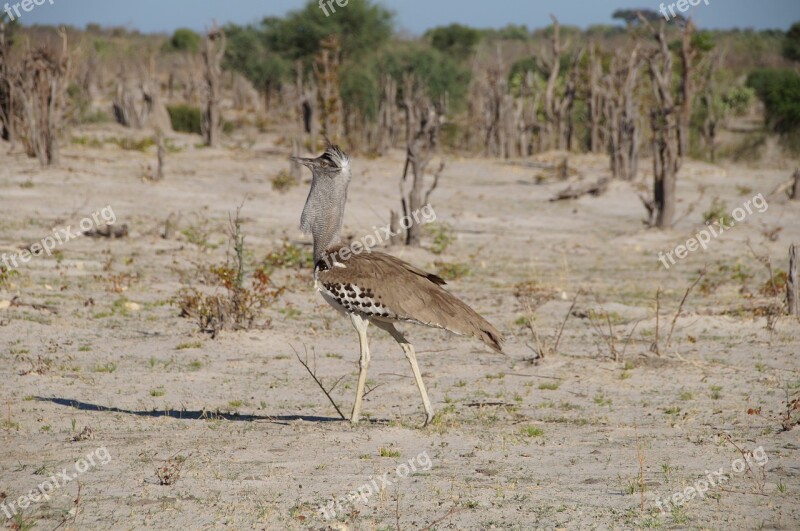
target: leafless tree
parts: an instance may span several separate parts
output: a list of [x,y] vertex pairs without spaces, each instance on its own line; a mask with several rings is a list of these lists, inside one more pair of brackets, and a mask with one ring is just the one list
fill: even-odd
[[641,62],[640,49],[637,41],[629,50],[618,50],[612,60],[610,71],[604,78],[605,92],[604,119],[608,128],[608,146],[612,175],[616,178],[632,181],[637,176],[640,153],[639,106],[636,91],[639,81]]
[[602,121],[605,97],[605,93],[601,85],[601,81],[603,72],[601,58],[598,54],[596,43],[591,43],[589,47],[589,53],[587,66],[588,70],[588,84],[586,97],[587,101],[589,120],[589,148],[591,152],[601,152],[605,150],[606,144],[602,135]]
[[12,84],[13,78],[10,62],[11,41],[7,32],[7,28],[3,17],[0,17],[0,138],[13,141],[15,138],[13,114],[14,105],[14,101],[13,97],[14,93]]
[[318,88],[318,95],[320,114],[320,120],[323,134],[335,142],[342,136],[343,114],[340,92],[339,76],[341,48],[338,36],[334,34],[320,41],[320,49],[313,64],[315,76]]
[[[405,219],[413,219],[412,214],[427,204],[431,194],[437,185],[444,163],[440,165],[429,188],[425,189],[425,172],[437,149],[439,131],[444,122],[447,109],[447,97],[436,104],[432,102],[425,90],[413,74],[406,74],[403,79],[402,108],[405,115],[407,155],[403,173],[400,184],[402,212]],[[406,230],[406,245],[418,246],[421,239],[421,225],[413,222]],[[398,215],[393,212],[392,217],[396,220]],[[410,188],[406,191],[410,182]]]
[[224,31],[215,25],[206,35],[203,43],[202,56],[204,67],[204,75],[206,86],[205,105],[202,122],[202,130],[206,145],[216,147],[219,143],[222,119],[220,107],[222,87],[222,72],[221,65],[226,47],[226,40]]
[[35,50],[27,47],[21,62],[16,69],[10,65],[4,66],[5,83],[10,89],[10,115],[6,117],[12,125],[10,130],[16,132],[25,147],[27,155],[37,158],[42,166],[57,165],[59,161],[58,136],[61,130],[66,109],[67,87],[71,63],[68,51],[67,34],[64,29],[59,29],[61,45],[59,50],[43,46]]
[[650,113],[653,148],[654,193],[652,202],[645,203],[650,213],[650,223],[659,228],[667,228],[672,225],[676,206],[676,185],[677,175],[688,147],[689,127],[689,119],[694,88],[691,78],[693,74],[693,63],[696,53],[692,44],[693,25],[690,19],[683,28],[680,57],[686,64],[681,66],[681,77],[677,97],[674,93],[674,83],[673,56],[666,39],[663,20],[655,30],[640,14],[640,19],[652,32],[657,45],[648,56],[649,71],[655,97],[655,103]]
[[379,121],[379,136],[377,150],[379,154],[383,155],[393,146],[397,139],[398,132],[397,101],[397,97],[398,89],[396,80],[385,71],[381,76],[381,98],[378,111]]

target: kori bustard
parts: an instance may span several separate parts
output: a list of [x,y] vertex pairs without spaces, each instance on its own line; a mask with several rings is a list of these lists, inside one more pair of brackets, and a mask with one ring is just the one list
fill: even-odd
[[368,251],[357,253],[339,243],[348,188],[351,177],[350,158],[336,146],[329,144],[325,152],[317,158],[294,158],[312,171],[311,188],[301,216],[301,229],[313,236],[314,279],[316,288],[327,302],[341,313],[349,316],[359,336],[360,348],[360,370],[351,418],[352,424],[359,421],[370,357],[366,328],[370,323],[387,332],[399,343],[409,362],[422,399],[426,415],[425,426],[433,419],[434,411],[429,401],[417,362],[414,347],[394,325],[400,321],[445,329],[457,334],[475,337],[500,353],[503,339],[498,330],[467,305],[444,289],[444,280],[385,253]]

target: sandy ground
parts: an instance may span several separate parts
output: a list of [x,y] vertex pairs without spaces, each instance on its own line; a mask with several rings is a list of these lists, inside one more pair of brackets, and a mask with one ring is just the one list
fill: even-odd
[[[307,245],[297,226],[308,184],[279,194],[269,180],[287,165],[285,150],[264,134],[250,146],[242,142],[214,150],[195,147],[197,138],[176,136],[163,183],[141,179],[155,153],[122,150],[114,144],[65,146],[61,168],[40,170],[35,162],[0,145],[0,252],[13,253],[109,205],[131,234],[119,240],[79,238],[59,246],[57,255],[32,258],[0,290],[0,488],[11,527],[51,529],[231,528],[238,529],[606,529],[610,528],[797,529],[800,524],[800,428],[782,431],[780,416],[800,387],[800,324],[783,317],[770,329],[765,318],[747,310],[758,302],[769,273],[752,252],[770,257],[773,269],[786,269],[789,242],[800,241],[800,205],[770,192],[788,177],[788,170],[688,163],[681,175],[679,217],[675,229],[659,233],[642,225],[644,210],[631,185],[616,182],[602,197],[552,203],[547,201],[564,183],[535,183],[542,170],[514,162],[450,157],[432,201],[438,222],[452,225],[456,239],[440,256],[431,252],[430,236],[418,250],[392,248],[390,252],[432,271],[436,261],[467,265],[469,273],[448,286],[507,334],[506,355],[492,353],[476,342],[435,330],[409,327],[437,417],[427,428],[410,369],[398,346],[381,331],[371,330],[373,358],[364,410],[369,420],[356,427],[342,421],[292,352],[316,352],[317,372],[327,387],[344,376],[332,395],[346,415],[352,408],[359,345],[353,328],[314,292],[309,269],[280,271],[273,276],[287,291],[264,315],[268,328],[224,333],[212,340],[168,303],[183,285],[199,285],[196,267],[224,261],[227,217],[241,202],[248,256],[253,267],[284,240]],[[344,231],[358,237],[385,223],[396,199],[402,152],[380,159],[356,158]],[[656,255],[684,242],[703,227],[703,214],[717,196],[729,211],[762,192],[769,204],[666,271]],[[530,302],[538,335],[550,343],[580,289],[557,352],[534,363],[535,340],[525,322]],[[605,156],[572,156],[570,163],[589,179],[607,172]],[[668,346],[665,339],[682,296],[704,266],[708,272],[688,298]],[[72,133],[90,138],[134,135],[105,125]],[[37,502],[23,498],[53,475],[59,485]],[[168,239],[161,236],[170,213],[181,213],[177,231]],[[327,521],[318,508],[329,503],[338,513]],[[683,493],[690,499],[672,506],[663,500]],[[651,351],[658,327],[660,355]],[[347,497],[361,487],[365,501]],[[660,316],[656,319],[656,291],[660,287]]]

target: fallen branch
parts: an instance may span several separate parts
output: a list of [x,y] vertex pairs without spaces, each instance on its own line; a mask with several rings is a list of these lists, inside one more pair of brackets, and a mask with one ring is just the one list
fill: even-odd
[[607,177],[602,177],[596,181],[578,186],[579,185],[572,185],[565,189],[559,192],[548,201],[553,202],[563,200],[577,199],[588,194],[596,197],[604,193],[606,190],[611,179]]
[[677,320],[681,313],[684,305],[687,299],[690,292],[699,282],[705,275],[706,271],[703,270],[698,277],[687,289],[673,318],[668,336],[665,344],[665,348],[669,348],[671,339]]
[[342,420],[346,420],[346,418],[330,394],[343,377],[338,380],[331,388],[330,390],[326,390],[320,379],[316,375],[316,356],[314,352],[314,371],[309,367],[308,360],[308,355],[306,346],[304,344],[305,360],[301,359],[297,350],[290,343],[290,346],[294,352],[298,360],[308,372],[336,410]]

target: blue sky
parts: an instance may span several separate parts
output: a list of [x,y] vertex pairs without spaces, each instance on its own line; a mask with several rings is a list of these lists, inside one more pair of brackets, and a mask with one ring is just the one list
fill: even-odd
[[[212,18],[223,24],[229,22],[244,23],[255,22],[267,15],[281,15],[304,4],[304,0],[45,0],[44,4],[23,15],[20,21],[24,24],[52,24],[65,23],[82,28],[91,21],[106,26],[125,26],[147,32],[170,32],[178,27],[188,27],[200,30],[210,25]],[[554,13],[562,23],[585,27],[591,24],[612,23],[611,14],[615,9],[637,7],[657,10],[660,3],[655,0],[549,0],[381,0],[383,4],[396,12],[397,28],[420,34],[430,27],[457,22],[477,27],[501,27],[510,23],[525,24],[530,28],[544,27],[549,24],[548,13]],[[699,27],[707,28],[773,28],[786,29],[794,22],[800,20],[800,0],[704,0],[690,10]],[[0,0],[1,8],[8,0]],[[21,0],[11,0],[12,5]]]

